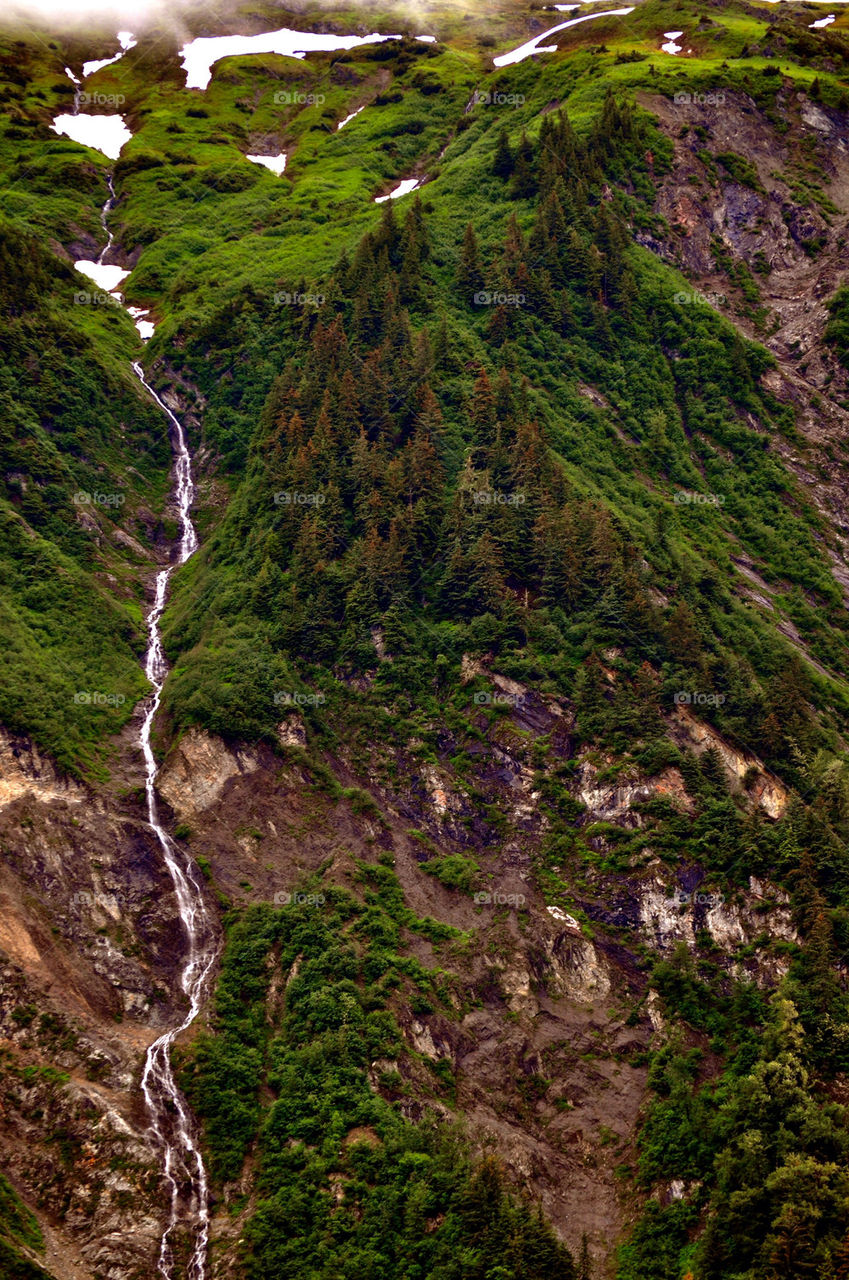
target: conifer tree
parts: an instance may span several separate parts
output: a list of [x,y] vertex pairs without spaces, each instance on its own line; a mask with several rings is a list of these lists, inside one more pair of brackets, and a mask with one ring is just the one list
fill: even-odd
[[472,224],[468,223],[465,229],[460,261],[457,273],[457,286],[461,296],[466,303],[471,303],[474,295],[483,290],[484,280],[480,262],[476,236]]
[[512,198],[523,199],[531,198],[536,192],[537,186],[534,168],[534,147],[524,130],[516,153],[513,174],[510,187]]
[[508,135],[506,129],[502,127],[498,136],[496,150],[492,166],[494,175],[505,180],[512,176],[514,165],[514,159],[509,143]]

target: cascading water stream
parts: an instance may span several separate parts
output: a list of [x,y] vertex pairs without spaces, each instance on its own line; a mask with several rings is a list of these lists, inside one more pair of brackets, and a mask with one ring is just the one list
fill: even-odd
[[[190,515],[194,494],[190,457],[182,424],[146,380],[141,365],[135,362],[131,365],[137,378],[168,419],[174,454],[175,482],[174,495],[179,514],[180,534],[173,563],[157,573],[154,600],[147,622],[148,643],[144,669],[153,689],[143,717],[139,738],[145,766],[145,784],[148,821],[160,847],[173,884],[180,917],[187,941],[187,954],[180,973],[180,984],[189,1004],[182,1021],[155,1039],[147,1050],[141,1083],[153,1135],[163,1151],[164,1178],[170,1194],[169,1219],[161,1241],[157,1270],[164,1280],[174,1280],[174,1253],[172,1236],[179,1222],[189,1227],[192,1248],[185,1272],[187,1280],[206,1280],[206,1262],[209,1239],[209,1194],[207,1177],[189,1110],[174,1077],[169,1052],[174,1041],[198,1016],[217,953],[216,936],[196,867],[187,860],[160,823],[156,788],[157,766],[150,739],[168,669],[162,646],[160,624],[166,601],[169,581],[175,568],[185,563],[198,547],[198,539]],[[109,195],[100,216],[108,240],[97,261],[100,266],[114,243],[106,221],[116,199],[111,173],[107,178]]]
[[108,225],[107,218],[116,201],[116,195],[113,183],[112,172],[106,174],[106,179],[109,192],[109,196],[101,211],[101,223],[108,241],[97,259],[97,265],[102,265],[113,244],[114,237]]
[[216,957],[214,934],[195,867],[186,861],[160,823],[156,791],[157,766],[150,739],[153,723],[158,710],[167,669],[161,641],[160,622],[165,604],[169,579],[174,568],[186,562],[199,543],[189,514],[194,494],[189,453],[181,423],[145,379],[140,364],[132,364],[136,376],[168,418],[172,428],[175,457],[175,495],[182,527],[175,563],[157,573],[154,603],[148,618],[148,646],[144,670],[155,691],[141,725],[140,740],[145,763],[148,821],[159,843],[174,886],[180,916],[188,941],[188,952],[181,974],[181,985],[190,1005],[181,1023],[156,1039],[148,1048],[141,1084],[154,1135],[164,1151],[164,1173],[170,1194],[170,1219],[161,1241],[158,1269],[163,1278],[171,1280],[173,1272],[172,1232],[185,1212],[193,1222],[194,1240],[186,1275],[192,1280],[205,1280],[209,1229],[209,1198],[206,1172],[185,1101],[175,1081],[169,1051],[177,1035],[189,1027],[199,1013],[208,978]]

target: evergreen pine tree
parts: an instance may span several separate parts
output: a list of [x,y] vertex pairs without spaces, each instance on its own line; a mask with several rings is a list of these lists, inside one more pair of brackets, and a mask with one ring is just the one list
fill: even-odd
[[494,175],[505,180],[512,176],[514,165],[514,159],[509,143],[508,135],[506,129],[502,127],[499,132],[495,154],[492,167]]
[[477,241],[472,223],[468,223],[465,229],[460,261],[458,268],[456,280],[458,289],[462,298],[466,303],[471,304],[474,295],[482,291],[484,284],[484,278],[480,263]]

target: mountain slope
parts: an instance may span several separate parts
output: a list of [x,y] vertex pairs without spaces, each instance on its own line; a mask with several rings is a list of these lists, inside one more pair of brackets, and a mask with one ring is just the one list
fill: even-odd
[[[151,378],[187,421],[199,479],[200,552],[177,573],[164,627],[171,669],[158,728],[160,788],[177,842],[203,869],[227,939],[204,1027],[176,1049],[180,1079],[200,1125],[215,1196],[209,1275],[256,1277],[355,1275],[707,1277],[841,1276],[846,1264],[847,874],[845,413],[844,268],[847,100],[845,19],[812,31],[819,9],[716,4],[708,11],[650,0],[628,15],[597,17],[549,37],[558,52],[496,68],[490,60],[562,16],[500,11],[497,48],[446,10],[431,45],[398,13],[368,19],[407,38],[296,59],[267,54],[217,62],[206,91],[183,88],[178,32],[153,26],[91,85],[125,97],[133,136],[114,165],[116,260],[133,269],[122,289],[159,322],[144,357]],[[17,1054],[37,1048],[21,1008],[49,1009],[40,930],[51,930],[82,994],[72,1015],[102,1040],[110,1010],[97,947],[124,1011],[108,1082],[140,1141],[131,1065],[171,1007],[180,937],[139,801],[140,761],[118,729],[139,694],[140,600],[164,545],[165,451],[157,418],[125,373],[139,347],[127,319],[71,304],[57,317],[45,293],[84,285],[61,260],[95,253],[105,162],[47,129],[69,95],[60,68],[113,52],[106,33],[102,50],[75,37],[29,47],[1,152],[11,193],[66,164],[88,175],[87,193],[11,206],[7,290],[20,315],[6,401],[28,419],[4,447],[24,498],[9,497],[19,528],[50,546],[39,594],[21,582],[8,610],[52,682],[121,692],[128,701],[86,726],[27,692],[42,676],[31,655],[1,718],[14,734],[3,782],[32,738],[92,801],[85,834],[40,860],[34,831],[49,830],[70,803],[60,773],[26,758],[2,860],[18,931],[5,981],[28,984],[3,1021]],[[146,1151],[136,1162],[145,1197],[122,1204],[108,1255],[95,1254],[91,1219],[65,1227],[5,1129],[15,1189],[94,1275],[140,1273],[162,1211]],[[91,477],[128,486],[120,523],[139,542],[75,542],[42,495]],[[65,571],[91,586],[85,652],[34,649],[32,613],[49,629]],[[97,430],[19,375],[47,332],[53,380],[98,398]],[[268,7],[246,19],[255,28],[328,26],[327,17]],[[67,911],[77,869],[88,895],[112,894],[115,909]],[[190,33],[221,34],[236,19],[187,15]],[[282,178],[244,158],[287,152]],[[43,477],[16,442],[25,429],[38,441]],[[51,1130],[29,1117],[31,1141],[49,1152]],[[44,901],[35,909],[22,884],[31,865]],[[667,31],[683,29],[680,56],[659,52]],[[82,335],[63,366],[69,315]],[[413,177],[416,194],[372,204]]]

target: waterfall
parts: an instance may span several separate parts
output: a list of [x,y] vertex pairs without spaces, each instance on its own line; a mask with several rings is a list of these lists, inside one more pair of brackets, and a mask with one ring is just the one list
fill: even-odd
[[154,603],[148,618],[148,644],[144,670],[154,689],[140,729],[140,743],[144,757],[148,820],[160,846],[173,885],[188,947],[179,981],[190,1005],[181,1023],[161,1035],[148,1047],[141,1085],[155,1136],[164,1153],[164,1173],[170,1194],[170,1218],[161,1242],[158,1269],[164,1280],[173,1280],[172,1232],[180,1219],[190,1215],[194,1237],[187,1273],[191,1280],[205,1280],[209,1229],[209,1203],[208,1180],[188,1109],[174,1078],[169,1051],[177,1035],[189,1027],[199,1013],[216,952],[213,930],[197,869],[183,855],[160,823],[156,790],[157,766],[151,742],[151,734],[167,671],[161,638],[160,623],[166,600],[169,580],[174,568],[186,562],[199,545],[190,514],[194,493],[190,457],[182,424],[146,381],[140,364],[132,364],[136,376],[167,417],[171,426],[175,457],[175,496],[180,516],[180,536],[174,563],[157,574]]

